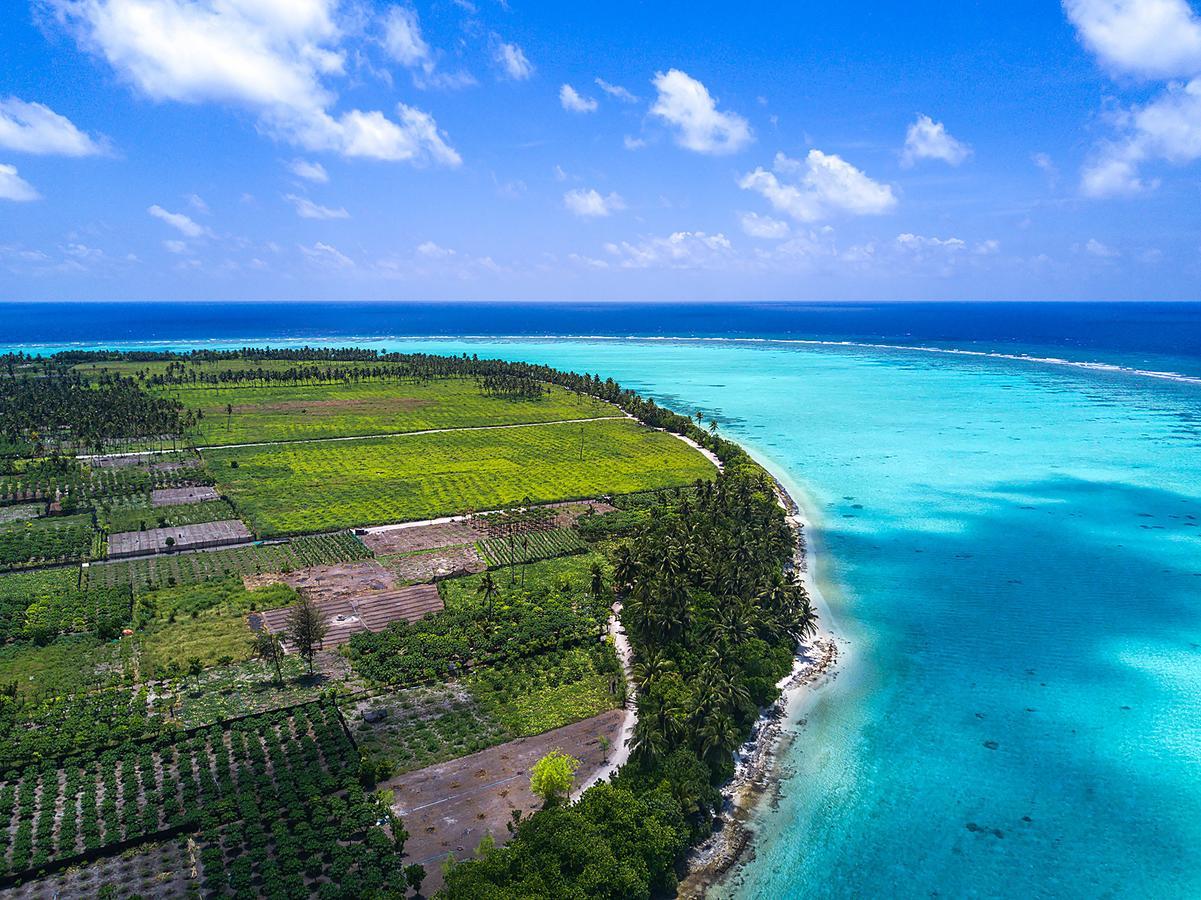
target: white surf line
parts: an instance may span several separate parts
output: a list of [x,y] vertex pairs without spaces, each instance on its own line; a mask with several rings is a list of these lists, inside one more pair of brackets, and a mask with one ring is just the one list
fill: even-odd
[[[252,447],[351,441],[390,438],[400,438],[433,434],[471,431],[512,429],[626,419],[634,419],[633,415],[623,414],[572,419],[553,420],[538,422],[518,423],[440,428],[403,432],[392,432],[345,436],[237,443],[229,444],[197,446],[196,451],[212,451]],[[115,458],[144,455],[145,450],[125,453],[109,454],[79,455],[75,459],[86,460],[98,458]]]
[[632,648],[620,620],[621,602],[616,602],[607,628],[613,638],[616,652],[622,667],[628,691],[625,703],[625,714],[619,736],[611,757],[597,770],[589,780],[574,790],[571,795],[571,802],[577,801],[585,790],[610,778],[629,760],[630,747],[637,722],[637,688],[632,677]]

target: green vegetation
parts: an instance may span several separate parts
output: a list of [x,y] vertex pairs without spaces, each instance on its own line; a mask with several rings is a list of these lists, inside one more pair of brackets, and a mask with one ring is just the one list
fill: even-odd
[[675,888],[674,864],[685,847],[707,833],[720,797],[713,788],[732,772],[732,752],[747,736],[761,706],[776,699],[776,682],[788,672],[796,639],[811,633],[816,621],[803,587],[782,575],[794,543],[766,476],[734,444],[716,444],[726,467],[715,483],[697,483],[695,490],[663,501],[633,538],[616,551],[614,577],[625,600],[622,618],[635,651],[638,713],[632,757],[612,784],[590,788],[576,805],[542,810],[521,824],[508,846],[486,850],[479,859],[455,865],[447,876],[446,897],[649,896]]
[[155,507],[141,497],[113,501],[98,508],[97,516],[107,533],[114,533],[145,530],[163,527],[177,527],[238,518],[236,512],[227,502],[219,500]]
[[127,642],[104,642],[91,635],[75,635],[61,638],[48,645],[16,644],[0,647],[0,685],[12,685],[18,697],[53,696],[85,691],[114,676],[121,677],[131,669],[130,647]]
[[495,509],[529,500],[542,502],[681,485],[714,475],[713,465],[675,438],[623,419],[590,423],[442,433],[389,438],[214,450],[206,453],[207,463],[225,495],[229,496],[260,535],[311,532],[360,525],[428,518],[475,509]]
[[145,496],[153,488],[190,485],[212,481],[204,471],[189,467],[168,470],[137,466],[108,468],[94,468],[73,459],[51,457],[30,461],[19,461],[12,472],[0,475],[0,504],[39,500],[59,500],[65,510],[84,508],[97,499],[137,495]]
[[213,578],[293,571],[302,567],[369,558],[371,554],[358,538],[347,531],[338,534],[303,537],[284,543],[270,544],[95,564],[83,569],[83,581],[90,588],[96,586],[129,586],[137,593],[167,587],[195,584]]
[[76,589],[80,580],[77,569],[66,567],[41,570],[0,573],[0,643],[23,636],[27,609],[33,604],[51,601]]
[[542,798],[545,806],[552,806],[561,802],[569,793],[574,780],[574,775],[580,764],[579,760],[559,750],[553,750],[536,762],[531,773],[530,785],[533,793]]
[[369,722],[359,716],[352,730],[363,754],[384,772],[399,774],[465,755],[517,738],[532,736],[603,713],[620,703],[620,667],[611,646],[600,643],[541,654],[530,659],[485,668],[458,682],[419,686],[392,692],[363,705],[387,713],[379,722]]
[[182,666],[197,658],[205,668],[224,660],[230,662],[248,660],[251,655],[251,635],[245,618],[252,611],[289,605],[297,600],[295,591],[286,585],[280,584],[247,591],[238,578],[224,578],[182,587],[139,594],[136,602],[135,625],[144,676],[154,677],[168,670],[172,663]]
[[503,728],[509,739],[537,735],[602,713],[615,707],[622,700],[620,666],[610,645],[605,642],[540,654],[530,659],[482,669],[471,673],[465,683],[484,711]]
[[353,384],[342,383],[287,385],[166,385],[153,390],[202,413],[193,439],[200,446],[396,433],[435,429],[550,421],[621,414],[611,406],[589,397],[582,397],[557,387],[535,400],[513,400],[483,394],[473,378],[449,378],[430,381],[376,381]]
[[556,529],[547,531],[537,531],[522,535],[515,535],[511,538],[491,538],[478,542],[477,547],[482,557],[489,566],[496,567],[527,562],[586,551],[587,546],[574,530],[568,529]]
[[[592,565],[600,565],[605,582],[612,582],[612,568],[606,557],[599,553],[589,553],[543,560],[492,573],[497,592],[495,601],[496,609],[503,611],[511,601],[519,602],[524,598],[541,599],[544,603],[556,595],[579,596],[589,591]],[[478,574],[441,581],[438,586],[445,605],[449,609],[470,611],[482,609],[480,584],[486,575]]]
[[[468,665],[492,665],[524,658],[597,640],[608,613],[606,601],[588,596],[585,584],[566,582],[553,589],[530,589],[523,592],[517,585],[498,599],[479,592],[469,597],[458,594],[453,604],[414,623],[394,622],[379,633],[356,633],[349,642],[349,658],[356,671],[369,680],[402,686],[461,675]],[[467,583],[474,579],[456,579]]]
[[70,516],[27,519],[0,524],[0,568],[13,568],[37,564],[69,562],[88,558],[93,548],[94,530],[91,515]]

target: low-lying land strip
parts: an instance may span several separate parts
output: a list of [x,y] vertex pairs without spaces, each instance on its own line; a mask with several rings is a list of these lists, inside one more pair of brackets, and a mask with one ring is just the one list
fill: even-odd
[[[733,757],[814,624],[805,590],[784,574],[792,537],[763,472],[734,445],[600,377],[494,360],[299,348],[175,354],[68,354],[35,363],[16,355],[0,368],[0,552],[0,642],[0,884],[31,896],[108,894],[116,888],[148,896],[357,897],[416,888],[446,897],[670,894],[688,846],[708,834]],[[226,530],[244,545],[192,550]]]

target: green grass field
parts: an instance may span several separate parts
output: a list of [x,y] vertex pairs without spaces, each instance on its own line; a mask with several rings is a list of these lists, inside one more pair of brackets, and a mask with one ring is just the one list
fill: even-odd
[[234,501],[243,516],[261,536],[319,531],[361,525],[420,519],[470,510],[487,510],[520,503],[524,497],[541,502],[684,485],[716,474],[711,462],[672,436],[623,419],[591,423],[443,433],[350,441],[219,449],[205,452],[206,463],[223,493]]
[[408,432],[439,428],[549,421],[621,414],[617,409],[601,401],[556,387],[541,400],[512,400],[482,395],[472,379],[453,378],[424,383],[379,382],[360,384],[237,386],[172,386],[155,389],[161,394],[180,400],[185,406],[204,412],[195,441],[202,446]]
[[238,578],[226,578],[184,587],[171,588],[139,595],[135,612],[136,632],[140,646],[143,671],[149,675],[161,672],[174,661],[184,668],[192,658],[199,658],[205,666],[215,665],[225,656],[236,662],[251,657],[252,634],[245,618],[250,611],[289,605],[296,600],[296,593],[286,585],[273,585],[251,591],[246,590]]

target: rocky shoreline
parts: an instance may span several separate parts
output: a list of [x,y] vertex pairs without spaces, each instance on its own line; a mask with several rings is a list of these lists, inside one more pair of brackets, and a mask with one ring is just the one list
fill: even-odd
[[[776,788],[778,783],[777,759],[784,747],[786,727],[800,703],[837,674],[838,644],[835,635],[827,627],[811,639],[799,645],[791,673],[780,682],[781,695],[776,702],[762,712],[748,740],[737,752],[734,777],[723,787],[724,806],[711,836],[692,850],[687,859],[688,873],[679,885],[678,896],[682,898],[702,898],[734,868],[753,857],[754,832],[750,819],[759,802]],[[811,596],[818,596],[813,580],[805,537],[806,522],[799,507],[778,480],[773,477],[776,495],[796,536],[795,552],[789,568],[805,585]]]

